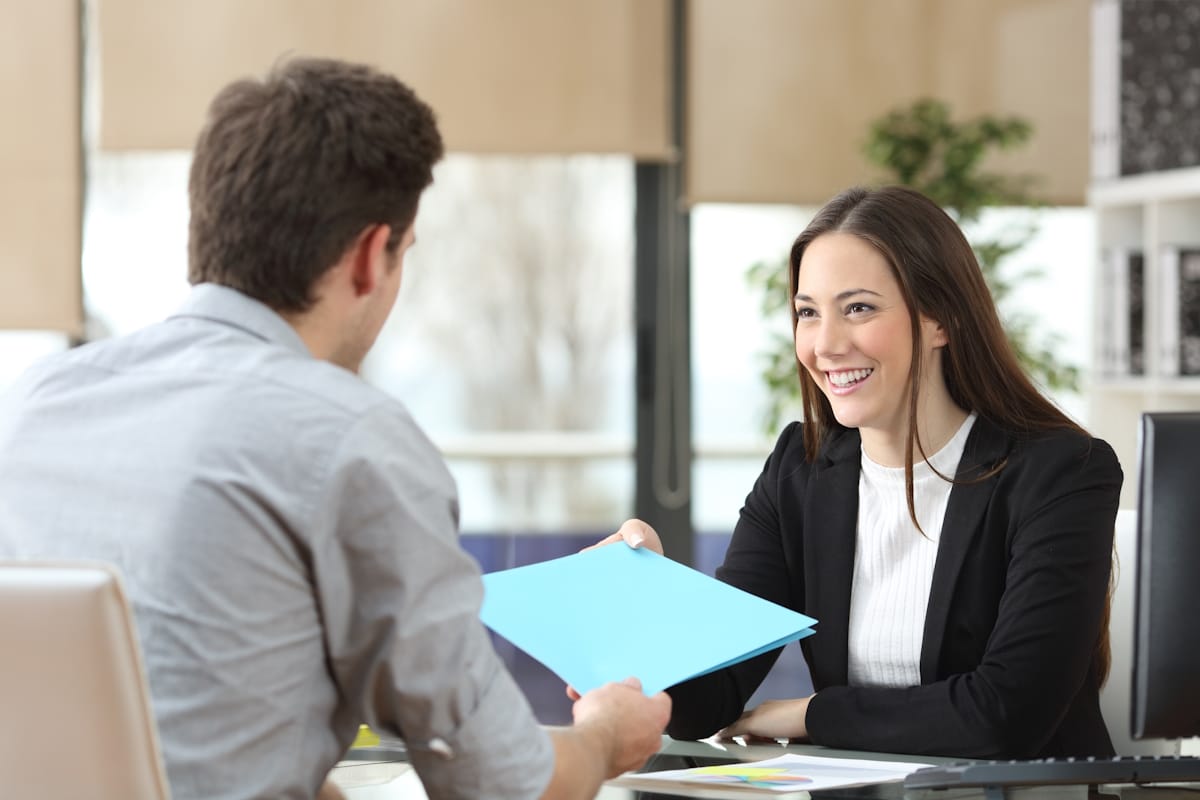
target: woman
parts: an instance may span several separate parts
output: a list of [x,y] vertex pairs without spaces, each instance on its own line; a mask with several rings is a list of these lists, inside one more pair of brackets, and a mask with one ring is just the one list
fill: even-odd
[[[778,656],[779,650],[673,687],[672,736],[688,739],[713,735],[806,738],[820,745],[876,751],[1001,758],[1113,754],[1097,698],[1108,668],[1107,615],[1113,529],[1123,474],[1110,447],[1081,429],[1041,395],[1018,365],[970,246],[955,223],[935,203],[909,188],[849,189],[827,204],[795,242],[790,259],[793,317],[805,421],[787,426],[746,500],[718,578],[818,619],[817,634],[801,642],[816,692],[810,696],[743,708]],[[656,534],[643,523],[632,519],[608,540],[662,549]]]

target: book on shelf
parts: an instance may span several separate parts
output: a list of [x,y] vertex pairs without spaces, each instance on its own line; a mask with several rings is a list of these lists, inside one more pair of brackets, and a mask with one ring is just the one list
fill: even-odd
[[1160,257],[1159,372],[1162,376],[1200,376],[1200,246],[1168,246],[1163,248]]
[[1098,329],[1100,373],[1109,377],[1117,377],[1146,374],[1145,258],[1141,248],[1111,247],[1103,251],[1101,260],[1102,284],[1100,325]]
[[1126,253],[1125,263],[1126,267],[1127,309],[1128,330],[1127,335],[1128,361],[1128,374],[1138,376],[1146,375],[1145,328],[1145,258],[1142,250],[1131,250]]
[[1097,283],[1096,303],[1098,324],[1096,330],[1097,373],[1105,377],[1112,377],[1118,374],[1116,354],[1116,337],[1112,327],[1112,321],[1117,308],[1115,269],[1116,258],[1111,249],[1104,249],[1101,254],[1098,265],[1100,279]]
[[1200,375],[1200,250],[1188,250],[1180,253],[1179,270],[1178,318],[1179,322],[1179,374],[1186,376]]
[[1179,282],[1180,248],[1172,246],[1162,247],[1159,262],[1159,281],[1158,346],[1159,350],[1158,373],[1165,377],[1177,376],[1179,372],[1179,326],[1178,315],[1174,313],[1179,297]]

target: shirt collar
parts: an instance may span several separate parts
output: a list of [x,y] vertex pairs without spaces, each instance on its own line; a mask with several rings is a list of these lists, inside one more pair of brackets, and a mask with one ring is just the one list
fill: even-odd
[[301,354],[311,356],[310,352],[295,329],[276,312],[264,304],[232,288],[212,283],[203,283],[193,287],[183,304],[170,318],[182,318],[187,317],[205,319],[239,328],[264,341],[282,346]]

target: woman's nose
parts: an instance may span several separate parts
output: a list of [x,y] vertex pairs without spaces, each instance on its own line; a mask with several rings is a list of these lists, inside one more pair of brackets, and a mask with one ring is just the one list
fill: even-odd
[[847,339],[843,325],[839,319],[827,319],[820,320],[814,341],[814,351],[817,356],[831,355],[838,355],[844,353],[847,347]]

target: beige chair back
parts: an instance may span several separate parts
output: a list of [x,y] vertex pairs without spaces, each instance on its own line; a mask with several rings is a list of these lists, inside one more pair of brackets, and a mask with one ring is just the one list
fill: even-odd
[[96,563],[0,563],[0,789],[0,796],[105,800],[165,800],[169,795],[135,629],[118,574],[111,567]]

